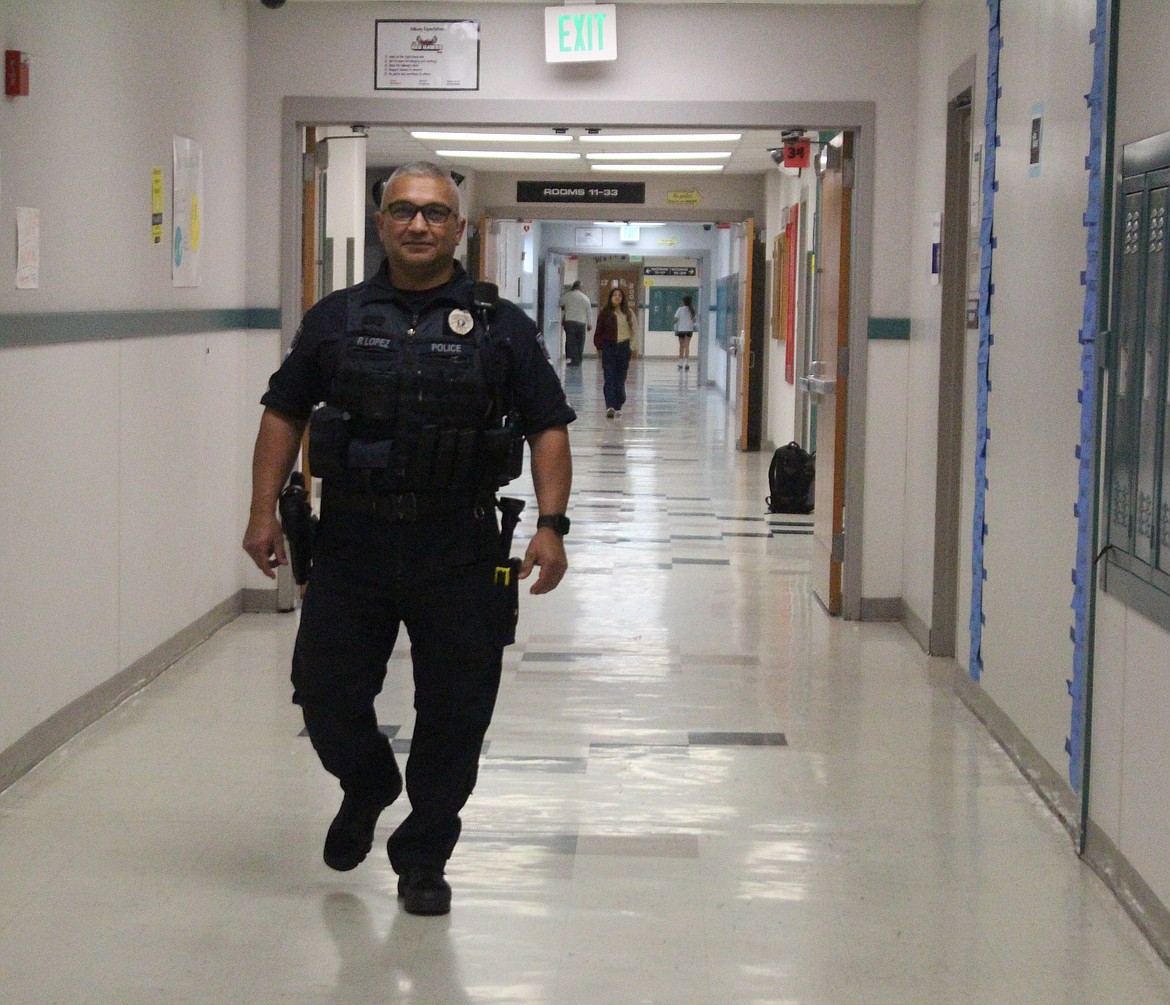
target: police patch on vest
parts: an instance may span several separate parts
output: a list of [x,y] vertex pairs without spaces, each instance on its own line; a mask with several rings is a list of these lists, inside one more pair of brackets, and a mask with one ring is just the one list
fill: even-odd
[[449,343],[431,342],[428,353],[451,356],[460,356],[466,354],[468,351],[466,347],[458,343]]
[[464,336],[470,333],[475,325],[471,314],[467,310],[461,309],[452,310],[448,317],[448,324],[451,330],[457,335]]

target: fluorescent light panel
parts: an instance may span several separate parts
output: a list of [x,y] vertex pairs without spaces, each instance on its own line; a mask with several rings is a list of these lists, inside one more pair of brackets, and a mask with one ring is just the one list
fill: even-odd
[[587,134],[577,137],[582,142],[617,143],[732,143],[740,141],[742,133],[699,134],[691,133],[689,134],[638,134],[616,135]]
[[[642,160],[725,160],[730,158],[731,152],[655,152],[639,151],[636,156]],[[586,158],[590,160],[629,160],[631,156],[630,152],[586,153]]]
[[639,163],[617,164],[607,162],[603,164],[590,164],[591,170],[596,171],[621,172],[667,172],[684,173],[721,172],[724,166],[720,164],[665,164],[661,163],[651,164]]
[[502,133],[433,131],[412,131],[411,136],[417,139],[451,141],[506,143],[510,142],[529,143],[549,143],[572,142],[573,136],[566,134],[542,134],[528,133],[522,134]]
[[435,150],[436,155],[443,157],[461,159],[474,159],[478,158],[489,159],[544,160],[579,160],[581,155],[577,153],[532,151],[471,150]]

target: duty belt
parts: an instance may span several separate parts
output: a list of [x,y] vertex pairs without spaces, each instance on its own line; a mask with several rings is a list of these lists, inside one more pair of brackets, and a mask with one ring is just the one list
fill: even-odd
[[322,510],[324,514],[330,511],[369,514],[391,522],[414,522],[435,515],[451,514],[460,511],[470,512],[485,504],[472,495],[446,492],[370,493],[332,489],[326,483],[322,489]]

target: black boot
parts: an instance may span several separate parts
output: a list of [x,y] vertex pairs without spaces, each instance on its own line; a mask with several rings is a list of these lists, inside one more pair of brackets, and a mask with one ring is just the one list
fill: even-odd
[[325,841],[323,855],[325,863],[331,868],[338,871],[349,871],[361,863],[372,848],[374,833],[380,813],[396,799],[403,789],[401,776],[397,771],[389,799],[372,802],[354,795],[346,794],[339,810],[330,826]]
[[398,895],[403,901],[404,910],[411,914],[425,916],[446,915],[450,910],[452,892],[450,886],[444,878],[442,868],[431,866],[414,866],[407,870],[398,880]]

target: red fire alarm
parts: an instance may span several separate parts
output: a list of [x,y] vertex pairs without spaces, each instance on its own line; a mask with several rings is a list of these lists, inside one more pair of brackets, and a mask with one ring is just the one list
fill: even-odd
[[811,141],[806,137],[792,140],[785,141],[783,147],[783,166],[787,168],[805,168],[810,166],[810,159]]
[[29,96],[29,57],[28,53],[16,50],[5,50],[5,95],[10,96]]

